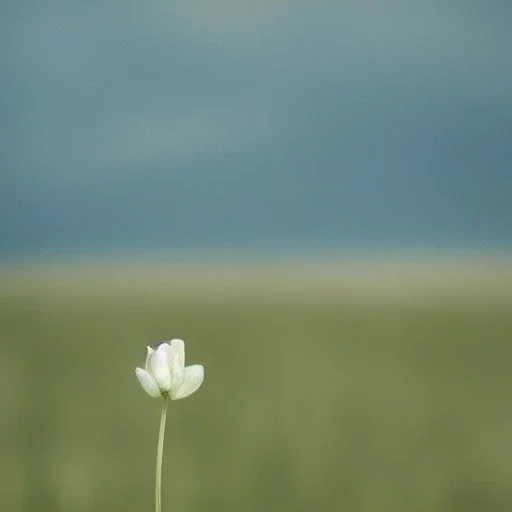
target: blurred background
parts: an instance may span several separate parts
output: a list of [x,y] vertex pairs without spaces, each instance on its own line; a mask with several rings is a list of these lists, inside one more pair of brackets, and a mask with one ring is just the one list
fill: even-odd
[[0,509],[11,511],[152,511],[159,403],[143,393],[133,372],[144,361],[146,345],[175,337],[185,338],[188,362],[205,364],[207,379],[196,395],[170,406],[164,464],[164,510],[332,511],[507,511],[512,509],[512,410],[510,406],[512,339],[512,60],[512,6],[503,1],[291,2],[227,1],[197,3],[154,1],[46,2],[3,2],[0,7],[0,90],[0,440]]

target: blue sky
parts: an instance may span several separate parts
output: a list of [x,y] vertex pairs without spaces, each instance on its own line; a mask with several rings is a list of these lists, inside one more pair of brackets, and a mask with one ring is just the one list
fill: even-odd
[[105,251],[206,250],[319,250],[344,247],[414,246],[495,248],[512,243],[512,76],[510,16],[512,9],[507,2],[430,1],[426,2],[263,2],[257,1],[188,3],[107,1],[96,4],[49,1],[4,5],[2,17],[4,39],[0,133],[3,139],[0,202],[0,250],[5,254],[58,254]]

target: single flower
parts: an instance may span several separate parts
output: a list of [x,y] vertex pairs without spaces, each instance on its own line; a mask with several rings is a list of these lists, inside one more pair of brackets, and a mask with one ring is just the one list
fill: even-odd
[[136,375],[143,389],[152,397],[156,398],[161,396],[174,400],[185,398],[195,392],[201,385],[204,379],[204,369],[202,365],[193,365],[185,367],[185,352],[183,339],[174,339],[169,342],[161,343],[155,350],[148,346],[144,370],[136,367]]

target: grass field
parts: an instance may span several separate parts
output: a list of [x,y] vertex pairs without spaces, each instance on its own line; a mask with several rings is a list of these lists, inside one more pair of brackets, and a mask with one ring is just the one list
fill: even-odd
[[399,262],[375,267],[368,263],[339,270],[336,264],[296,267],[293,273],[286,265],[230,268],[187,267],[166,271],[161,267],[43,268],[21,267],[4,269],[0,279],[0,385],[2,454],[0,461],[1,511],[153,511],[154,462],[160,403],[146,396],[135,379],[134,368],[143,362],[146,344],[181,336],[186,341],[188,362],[205,364],[206,380],[198,393],[169,407],[164,465],[164,511],[349,511],[353,512],[512,511],[512,265],[487,263],[410,266]]

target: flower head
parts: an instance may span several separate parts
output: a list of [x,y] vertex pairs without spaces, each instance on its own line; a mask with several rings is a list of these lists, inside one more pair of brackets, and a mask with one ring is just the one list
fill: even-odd
[[135,368],[136,375],[143,389],[151,396],[156,398],[162,396],[175,400],[187,397],[196,391],[202,384],[204,377],[204,369],[202,365],[194,365],[185,367],[185,359],[184,342],[180,339],[174,339],[169,342],[161,343],[155,350],[148,346],[145,368]]

